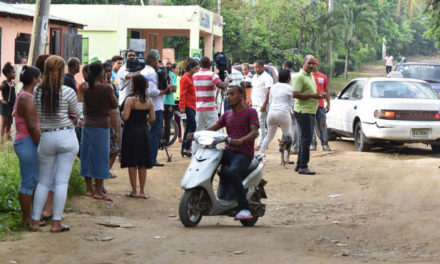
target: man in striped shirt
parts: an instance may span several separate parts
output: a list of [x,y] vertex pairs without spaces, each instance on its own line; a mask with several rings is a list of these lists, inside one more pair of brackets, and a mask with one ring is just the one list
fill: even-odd
[[[199,131],[211,126],[217,122],[218,118],[215,101],[216,91],[216,87],[224,90],[228,85],[227,81],[223,82],[220,79],[218,75],[210,70],[211,64],[211,60],[207,57],[203,57],[200,62],[201,70],[193,75],[193,80],[196,91],[196,131]],[[195,141],[193,141],[192,150],[195,154],[199,146]]]

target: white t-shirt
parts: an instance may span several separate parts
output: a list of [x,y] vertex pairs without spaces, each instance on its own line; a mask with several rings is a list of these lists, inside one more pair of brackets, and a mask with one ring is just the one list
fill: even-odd
[[388,66],[393,66],[393,58],[394,60],[393,56],[386,56],[384,60],[385,60],[385,65]]
[[269,111],[275,110],[287,112],[290,112],[291,105],[293,100],[292,92],[293,92],[292,86],[286,83],[277,83],[271,88],[270,93],[270,106]]
[[263,105],[265,99],[266,89],[272,87],[273,83],[272,77],[266,72],[264,70],[261,75],[255,74],[252,78],[252,87],[253,85],[251,99],[252,97],[252,105],[261,106]]

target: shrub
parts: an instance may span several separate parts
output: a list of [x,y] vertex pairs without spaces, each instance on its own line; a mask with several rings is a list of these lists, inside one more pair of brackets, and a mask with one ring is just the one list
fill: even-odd
[[[8,142],[0,146],[0,237],[7,233],[17,230],[21,225],[21,212],[18,197],[18,192],[20,184],[20,172],[18,159],[13,148],[12,143]],[[68,194],[70,196],[77,194],[84,194],[86,189],[83,178],[80,175],[80,162],[76,158],[73,168],[69,183]]]

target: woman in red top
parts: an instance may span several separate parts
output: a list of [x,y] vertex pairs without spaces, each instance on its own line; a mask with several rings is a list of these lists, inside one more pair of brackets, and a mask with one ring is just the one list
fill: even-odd
[[185,68],[186,73],[182,77],[180,81],[180,97],[179,106],[181,114],[186,114],[186,125],[182,145],[181,153],[182,157],[186,156],[191,157],[191,146],[192,140],[186,140],[186,138],[189,133],[193,133],[196,129],[195,113],[196,105],[196,93],[193,81],[192,76],[199,71],[200,67],[198,61],[191,58]]

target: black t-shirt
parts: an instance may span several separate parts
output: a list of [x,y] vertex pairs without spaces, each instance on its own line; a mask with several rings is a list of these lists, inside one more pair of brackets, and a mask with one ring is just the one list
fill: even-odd
[[75,90],[76,93],[76,81],[74,77],[70,74],[69,73],[65,73],[64,78],[64,82],[63,84]]

